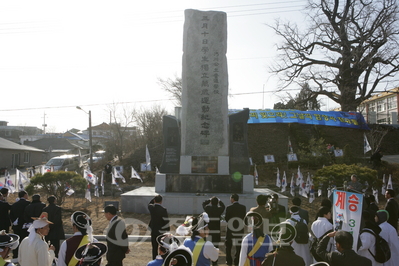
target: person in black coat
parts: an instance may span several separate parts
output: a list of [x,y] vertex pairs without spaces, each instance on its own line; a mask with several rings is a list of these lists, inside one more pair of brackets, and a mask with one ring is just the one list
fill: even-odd
[[[368,266],[372,266],[372,263],[369,259],[359,255],[352,249],[353,243],[353,238],[352,234],[346,231],[333,231],[335,232],[328,233],[318,244],[316,251],[319,256],[326,262],[331,266],[350,266],[357,265]],[[329,242],[331,237],[335,237],[336,247],[338,251],[327,252],[327,246]]]
[[220,218],[225,209],[225,206],[223,202],[218,198],[214,196],[211,199],[205,200],[202,204],[204,210],[208,215],[210,219],[210,221],[208,227],[210,231],[210,239],[209,239],[214,245],[217,248],[221,238],[220,235]]
[[[126,226],[123,220],[116,215],[117,211],[116,207],[112,205],[109,205],[104,208],[104,214],[106,218],[110,223],[107,232],[106,239],[108,250],[106,257],[107,258],[107,262],[106,266],[121,266],[123,265],[122,261],[130,251],[129,246],[128,240],[128,236],[126,230]],[[117,235],[117,233],[121,233],[121,235]]]
[[398,204],[395,200],[395,191],[391,189],[387,189],[385,195],[385,197],[387,200],[385,207],[385,210],[388,211],[389,215],[387,222],[392,225],[395,229],[396,231],[398,228],[398,224],[399,208]]
[[[8,193],[8,189],[4,188],[2,188],[0,194],[0,231],[3,230],[5,230],[7,234],[8,233],[11,225],[11,221],[10,219],[9,212],[11,208],[11,205],[4,199],[7,197]],[[2,192],[6,192],[6,194],[4,193]]]
[[[18,194],[19,200],[13,204],[12,205],[10,211],[10,220],[11,218],[13,232],[18,235],[21,239],[23,239],[28,235],[27,230],[29,228],[23,228],[23,226],[26,222],[24,217],[24,213],[25,209],[30,203],[27,199],[28,199],[28,194],[24,191],[20,191]],[[18,248],[13,250],[13,258],[17,258],[18,256]]]
[[44,206],[45,208],[45,203],[41,202],[41,198],[39,194],[36,194],[32,196],[32,202],[27,206],[26,207],[24,212],[25,222],[28,224],[34,223],[32,217],[40,217],[40,216],[43,211]]
[[47,200],[49,204],[44,209],[43,207],[43,212],[47,212],[48,214],[48,219],[54,223],[50,225],[50,230],[47,236],[45,237],[46,241],[50,241],[50,242],[55,248],[55,253],[58,258],[58,254],[60,246],[60,241],[61,239],[65,239],[65,235],[63,227],[62,215],[61,211],[62,213],[61,207],[56,205],[55,203],[56,199],[56,197],[52,195],[52,196],[48,197]]
[[170,230],[169,224],[169,220],[167,210],[162,204],[163,199],[161,195],[157,195],[149,202],[148,207],[151,217],[151,219],[149,223],[149,227],[151,230],[152,255],[153,261],[158,253],[158,246],[157,237],[162,234]]
[[[244,225],[243,221],[245,217],[246,213],[246,207],[238,202],[239,198],[238,194],[231,194],[230,200],[232,204],[228,206],[227,205],[225,219],[227,223],[227,227],[225,244],[226,248],[226,264],[231,266],[234,262],[234,265],[238,265],[241,247],[241,243],[240,240],[242,240],[244,233]],[[235,250],[234,261],[232,255],[232,251],[233,247]]]

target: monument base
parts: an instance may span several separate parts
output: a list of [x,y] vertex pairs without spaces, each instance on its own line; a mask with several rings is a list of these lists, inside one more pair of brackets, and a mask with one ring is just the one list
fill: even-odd
[[253,176],[249,175],[217,175],[195,174],[157,174],[155,182],[155,192],[160,193],[170,192],[189,193],[245,193],[253,191]]
[[[202,193],[198,194],[194,193],[161,193],[163,197],[163,204],[167,209],[169,214],[188,215],[193,215],[203,213],[202,203],[206,200],[213,196],[219,197],[226,206],[230,205],[230,197],[232,193]],[[149,213],[147,206],[150,201],[158,194],[155,190],[155,187],[142,187],[121,195],[121,212],[145,213]],[[272,194],[277,192],[264,188],[255,188],[252,192],[242,193],[238,193],[240,203],[246,206],[247,211],[252,207],[256,206],[256,197],[260,194]],[[288,211],[288,197],[277,193],[279,196],[279,204],[285,206]]]

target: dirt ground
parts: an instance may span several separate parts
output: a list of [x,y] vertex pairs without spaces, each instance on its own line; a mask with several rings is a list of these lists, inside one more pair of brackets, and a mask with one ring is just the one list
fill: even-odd
[[[63,217],[64,229],[66,234],[72,234],[72,230],[71,226],[70,217],[73,212],[79,210],[86,212],[91,218],[93,222],[94,235],[103,235],[105,230],[108,225],[108,222],[104,216],[103,210],[105,201],[119,201],[119,198],[107,197],[99,197],[101,198],[92,197],[92,202],[88,202],[86,199],[73,196],[70,196],[63,204]],[[147,241],[141,241],[139,242],[130,242],[130,248],[131,252],[127,256],[124,261],[124,265],[135,266],[141,266],[146,265],[151,259],[151,242]],[[134,235],[149,236],[150,232],[146,229],[150,219],[150,214],[122,213],[119,215],[126,220],[127,230],[129,235]],[[309,204],[307,200],[303,198],[302,208],[308,210],[309,212],[310,221],[313,222],[316,216],[316,212],[319,206],[320,206],[321,198],[316,198],[312,204]],[[184,222],[185,217],[177,215],[170,215],[170,218],[174,219],[171,228],[171,232],[173,233],[178,225]],[[218,264],[224,266],[225,265],[225,249],[223,243],[219,247],[220,250]],[[16,195],[10,195],[7,202],[14,203]],[[380,202],[379,207],[383,208],[385,202]],[[104,258],[101,265],[106,265],[106,259]],[[42,199],[48,198],[46,195],[42,195]],[[222,239],[225,234],[222,230]]]

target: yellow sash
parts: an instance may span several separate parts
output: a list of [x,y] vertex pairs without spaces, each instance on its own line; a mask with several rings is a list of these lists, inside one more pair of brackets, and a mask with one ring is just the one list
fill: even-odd
[[197,241],[193,250],[193,265],[196,265],[201,251],[205,243],[204,239],[202,238]]
[[257,241],[250,252],[248,253],[246,261],[245,262],[244,266],[249,266],[250,264],[250,259],[248,257],[252,257],[258,250],[262,245],[264,240],[264,237],[259,237]]
[[[78,248],[89,243],[89,239],[88,235],[84,235],[81,241],[78,246]],[[76,256],[72,256],[71,260],[69,261],[68,266],[75,266],[77,265],[79,261],[74,257]]]
[[0,258],[0,266],[2,266],[6,265],[7,262],[1,257]]

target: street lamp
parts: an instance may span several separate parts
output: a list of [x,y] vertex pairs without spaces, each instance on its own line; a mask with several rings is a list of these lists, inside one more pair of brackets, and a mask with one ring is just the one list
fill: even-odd
[[92,133],[91,116],[91,111],[90,109],[88,113],[79,106],[76,106],[76,108],[84,112],[89,115],[89,144],[90,154],[89,152],[90,160],[90,171],[93,171],[92,164],[93,164],[92,151]]

